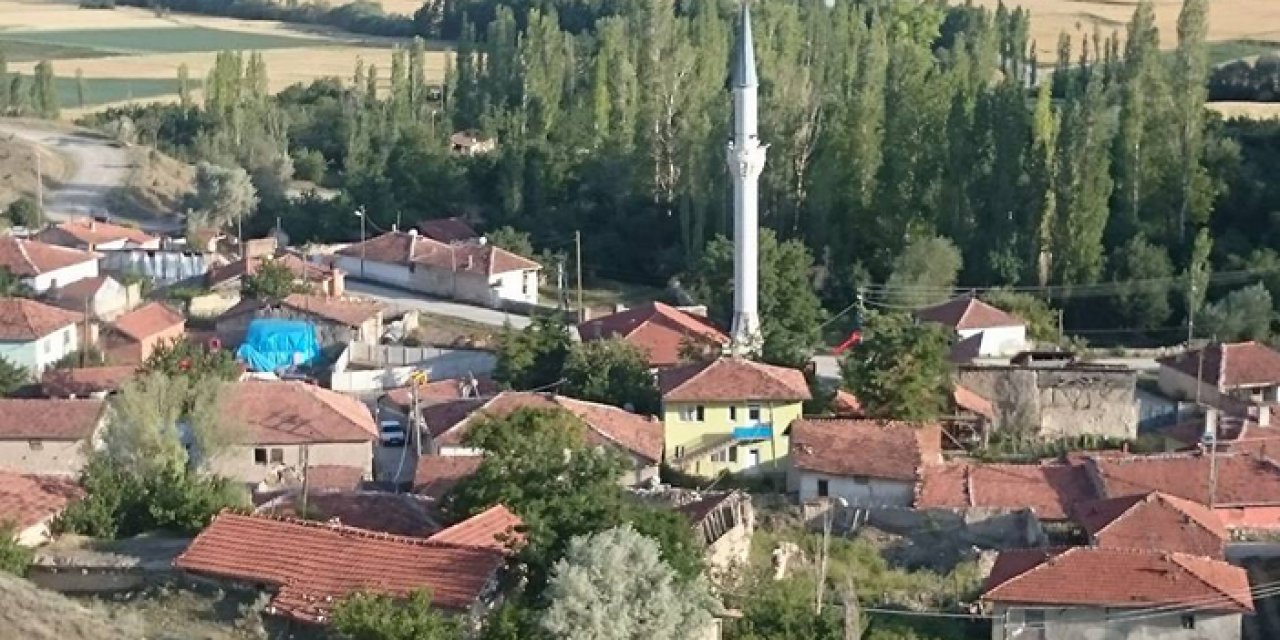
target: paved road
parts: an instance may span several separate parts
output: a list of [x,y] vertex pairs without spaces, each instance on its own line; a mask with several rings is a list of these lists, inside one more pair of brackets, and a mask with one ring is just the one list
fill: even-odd
[[[57,188],[46,189],[43,195],[46,216],[52,221],[63,221],[71,218],[108,213],[106,202],[110,191],[127,183],[133,165],[126,149],[115,146],[107,140],[84,134],[60,131],[22,122],[2,122],[0,126],[0,137],[7,139],[14,137],[42,146],[71,160],[75,171]],[[169,220],[138,219],[133,221],[144,229],[161,232],[172,231],[181,227],[181,223]]]
[[522,329],[530,324],[528,317],[481,307],[424,297],[423,295],[354,280],[349,275],[345,286],[348,292],[384,301],[400,310],[415,310],[463,319],[468,321],[501,327],[507,321],[515,328]]

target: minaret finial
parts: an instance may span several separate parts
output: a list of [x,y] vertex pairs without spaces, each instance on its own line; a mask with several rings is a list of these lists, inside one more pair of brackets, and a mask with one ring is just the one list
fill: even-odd
[[739,31],[734,54],[734,66],[732,79],[734,87],[755,87],[758,83],[756,69],[749,5],[747,0],[741,2]]

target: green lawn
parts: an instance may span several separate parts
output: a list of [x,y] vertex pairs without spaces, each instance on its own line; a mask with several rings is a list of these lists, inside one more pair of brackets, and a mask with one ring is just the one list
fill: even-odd
[[[85,106],[92,106],[131,99],[146,98],[179,93],[177,79],[101,78],[86,79]],[[58,77],[56,83],[60,106],[65,109],[80,107],[77,84],[75,77]],[[197,83],[193,81],[191,85],[192,89],[197,88]]]
[[170,53],[229,50],[256,50],[324,45],[323,40],[230,31],[191,26],[167,28],[44,31],[14,31],[0,32],[0,49],[8,50],[10,46],[19,51],[25,49],[38,51],[40,47],[50,48],[54,51],[68,48],[94,52],[98,55],[117,54]]
[[1280,53],[1280,44],[1256,41],[1239,40],[1237,41],[1218,42],[1209,44],[1209,54],[1210,64],[1215,65],[1239,59],[1252,57],[1270,53]]

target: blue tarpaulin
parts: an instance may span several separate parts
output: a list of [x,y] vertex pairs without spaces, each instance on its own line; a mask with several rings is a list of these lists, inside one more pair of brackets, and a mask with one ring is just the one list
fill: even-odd
[[309,364],[318,358],[321,350],[313,323],[302,321],[259,318],[251,321],[244,342],[236,351],[237,358],[248,366],[251,371],[271,372],[297,365]]

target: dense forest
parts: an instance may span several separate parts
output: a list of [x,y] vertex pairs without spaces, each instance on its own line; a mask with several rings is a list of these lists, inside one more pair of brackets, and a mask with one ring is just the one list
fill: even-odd
[[[1207,0],[1187,0],[1174,34],[1157,32],[1151,2],[1143,2],[1124,32],[1060,40],[1057,68],[1046,69],[1030,52],[1028,13],[907,0],[794,0],[757,3],[753,10],[761,83],[761,132],[770,149],[761,185],[762,225],[808,249],[812,283],[833,315],[860,299],[869,308],[904,308],[943,298],[957,286],[1029,293],[1065,310],[1066,330],[1092,339],[1171,343],[1185,338],[1188,310],[1202,311],[1201,334],[1266,337],[1280,285],[1278,244],[1280,124],[1218,119],[1205,109],[1210,76],[1206,44]],[[295,241],[350,240],[359,234],[354,208],[364,205],[376,229],[449,215],[471,215],[487,230],[507,226],[526,232],[541,252],[562,252],[580,228],[588,275],[661,285],[697,266],[708,243],[731,230],[724,148],[731,112],[726,82],[736,3],[729,0],[548,1],[536,2],[435,2],[423,7],[435,25],[457,25],[457,56],[442,91],[425,81],[421,40],[397,52],[390,70],[357,63],[350,78],[321,81],[268,96],[260,57],[223,54],[206,84],[204,103],[115,109],[90,118],[90,125],[116,126],[126,118],[142,138],[186,159],[244,167],[262,200],[245,230],[264,233],[279,219]],[[497,137],[497,152],[468,158],[448,154],[447,136],[465,128]],[[341,190],[338,199],[285,200],[282,185],[295,174]],[[1265,307],[1261,327],[1244,319]]]

